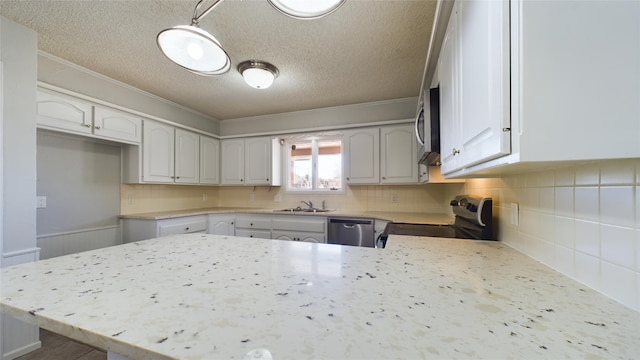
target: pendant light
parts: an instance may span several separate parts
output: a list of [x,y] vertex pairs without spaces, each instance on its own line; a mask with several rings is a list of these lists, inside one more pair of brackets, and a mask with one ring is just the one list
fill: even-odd
[[246,83],[250,86],[257,89],[265,89],[271,86],[273,82],[279,73],[278,69],[273,65],[264,61],[254,60],[249,60],[243,62],[238,65],[238,71],[243,77]]
[[157,44],[165,56],[178,65],[194,73],[202,75],[217,75],[225,73],[231,68],[231,62],[229,56],[214,36],[198,27],[199,20],[208,14],[222,0],[217,0],[208,8],[199,15],[197,14],[201,5],[204,0],[200,0],[196,5],[193,16],[191,25],[182,25],[163,30],[157,35]]
[[267,0],[271,5],[278,10],[288,16],[299,19],[316,19],[327,15],[338,9],[342,5],[347,1],[345,0],[316,0],[312,1],[308,0]]

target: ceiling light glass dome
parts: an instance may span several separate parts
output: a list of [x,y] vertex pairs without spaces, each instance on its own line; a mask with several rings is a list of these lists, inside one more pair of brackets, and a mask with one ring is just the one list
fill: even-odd
[[268,2],[278,10],[289,16],[300,19],[313,19],[325,16],[331,13],[340,7],[346,0],[268,0]]
[[201,75],[218,75],[227,72],[230,68],[231,62],[229,56],[220,45],[216,38],[207,32],[194,25],[180,25],[164,30],[157,35],[157,42],[159,47],[165,56],[177,64],[188,70]]

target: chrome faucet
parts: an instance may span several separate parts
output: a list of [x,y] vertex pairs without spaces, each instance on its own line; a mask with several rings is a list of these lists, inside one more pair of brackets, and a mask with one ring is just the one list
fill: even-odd
[[311,201],[307,202],[306,201],[302,201],[300,202],[308,206],[310,208],[308,209],[313,209],[313,205]]

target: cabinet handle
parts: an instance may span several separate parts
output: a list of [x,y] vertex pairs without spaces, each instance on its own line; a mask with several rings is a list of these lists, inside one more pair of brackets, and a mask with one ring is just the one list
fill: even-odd
[[386,177],[382,177],[383,180],[386,180]]
[[253,238],[253,235],[251,235],[248,237]]
[[94,126],[94,129],[98,130],[102,128],[99,126]]
[[253,225],[253,223],[250,223],[251,228]]
[[267,178],[266,180],[268,183],[269,179],[269,178]]
[[89,124],[81,124],[81,126],[89,128],[92,126]]
[[231,222],[231,225],[234,225],[234,222]]
[[241,182],[243,182],[243,179],[240,179]]
[[458,150],[454,148],[453,147],[452,155],[454,156],[460,153],[460,150]]
[[348,178],[347,176],[346,180],[350,180],[349,176]]
[[179,175],[178,177],[177,175],[176,179],[180,179]]
[[186,227],[185,230],[187,231],[191,228],[188,227]]

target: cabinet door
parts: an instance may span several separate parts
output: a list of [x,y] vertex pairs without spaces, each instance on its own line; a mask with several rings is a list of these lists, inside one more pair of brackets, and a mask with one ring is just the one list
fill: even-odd
[[271,181],[271,138],[267,137],[261,138],[251,138],[245,139],[245,159],[244,164],[245,184],[250,185],[268,185]]
[[452,11],[442,45],[438,61],[438,71],[440,83],[440,114],[441,122],[440,126],[441,138],[441,168],[443,173],[447,173],[455,170],[459,168],[460,139],[461,137],[459,131],[460,127],[458,109],[458,76],[457,63],[458,59],[457,42],[457,5],[457,1]]
[[505,155],[510,153],[510,89],[509,40],[509,1],[481,0],[483,1],[462,1],[455,4],[458,9],[458,36],[459,46],[458,65],[460,69],[459,93],[460,111],[460,167],[465,167]]
[[37,93],[36,112],[37,118],[37,124],[44,127],[64,130],[75,133],[88,134],[92,134],[92,105],[81,101],[64,96],[53,94],[39,90]]
[[414,184],[418,183],[418,172],[417,155],[415,150],[416,142],[413,125],[401,125],[403,126],[381,127],[381,145],[380,149],[381,163],[380,167],[381,177],[380,182],[384,184]]
[[151,121],[145,120],[143,124],[143,182],[174,182],[174,128],[170,126]]
[[375,184],[379,183],[379,128],[366,128],[361,129],[345,131],[343,136],[344,144],[345,176],[347,184]]
[[200,136],[200,184],[219,184],[220,179],[219,174],[220,150],[220,143],[218,140],[204,136]]
[[200,152],[199,135],[197,134],[180,129],[175,129],[175,183],[184,183],[197,184],[199,181],[199,171],[200,163],[199,156]]
[[208,233],[218,235],[227,235],[231,236],[235,235],[235,222],[233,216],[223,215],[209,215]]
[[106,138],[140,144],[142,137],[142,120],[139,118],[129,114],[111,109],[96,106],[94,109],[94,115],[93,124],[94,134]]
[[244,185],[244,140],[240,139],[234,139],[232,140],[221,140],[221,184],[226,185]]
[[298,241],[316,243],[326,243],[326,238],[324,234],[320,233],[295,232],[283,231],[275,231],[275,229],[272,233],[272,239],[294,241]]

